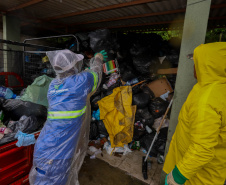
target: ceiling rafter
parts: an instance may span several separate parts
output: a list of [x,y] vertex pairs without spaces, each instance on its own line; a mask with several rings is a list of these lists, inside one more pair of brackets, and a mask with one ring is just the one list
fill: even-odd
[[[184,21],[184,19],[180,19],[178,20],[168,21],[158,22],[144,23],[140,24],[124,25],[115,26],[109,27],[107,28],[117,28],[130,27],[134,27],[138,26],[139,28],[139,26],[152,25],[167,24],[176,23],[174,24],[179,23],[183,23]],[[226,21],[226,16],[221,16],[219,17],[210,17],[209,20],[223,20],[225,19]],[[98,28],[96,29],[101,29],[99,28]]]
[[64,14],[60,15],[47,18],[43,19],[45,21],[53,20],[55,19],[59,19],[67,17],[75,16],[85,14],[96,12],[110,10],[118,8],[126,7],[136,5],[142,4],[155,2],[159,1],[163,1],[161,0],[136,0],[134,1],[123,3],[116,4],[102,7],[90,9],[76,12]]
[[219,17],[210,17],[209,20],[221,20],[225,19],[226,21],[226,16],[221,16]]
[[[180,9],[167,11],[159,12],[149,13],[136,15],[120,17],[111,18],[107,19],[103,19],[91,21],[84,22],[80,22],[68,25],[69,26],[73,26],[89,24],[98,23],[114,21],[116,21],[128,19],[140,18],[147,17],[162,15],[173,14],[178,13],[182,13],[186,11],[185,7],[184,9]],[[226,4],[218,4],[217,5],[213,5],[212,4],[211,9],[223,8],[226,7]]]
[[224,4],[215,4],[211,5],[212,10],[213,9],[218,8],[225,8],[226,7],[226,3]]
[[8,12],[9,12],[20,9],[33,5],[41,2],[45,0],[31,0],[31,1],[24,3],[14,7],[10,8],[7,10],[5,11]]
[[[88,31],[100,29],[104,29],[106,28],[110,29],[119,28],[134,27],[146,26],[153,25],[169,24],[174,23],[183,23],[184,21],[184,19],[180,19],[182,20],[165,21],[159,22],[154,22],[144,23],[138,24],[122,25],[113,26],[105,27],[98,27],[85,29],[82,31]],[[73,30],[69,30],[73,32],[75,31],[79,31],[77,30],[81,31],[79,29],[75,29]]]
[[[91,21],[75,23],[66,26],[72,26],[88,24],[105,22],[122,20],[127,19],[140,18],[144,17],[148,17],[160,15],[164,15],[178,13],[182,13],[186,11],[186,9],[179,9],[175,10],[160,12],[151,13],[135,15],[130,16],[120,17],[105,19]],[[162,1],[160,0],[135,0],[135,1],[113,5],[92,9],[82,11],[71,13],[69,14],[74,14],[69,16],[74,16],[89,13],[93,13],[97,11],[102,11],[110,9],[118,8],[119,7],[123,7],[141,4],[153,2],[158,1]],[[210,7],[213,9],[218,8],[222,8],[226,7],[226,4],[215,4]],[[35,21],[35,23],[44,22],[48,20],[49,21],[51,20],[56,18],[56,15],[55,18],[53,17],[40,20],[40,19]],[[62,25],[57,26],[54,28],[57,28],[64,27],[63,23]],[[22,26],[25,26],[31,24],[29,23],[23,23]],[[34,1],[38,1],[36,0],[31,0]],[[63,15],[60,15],[57,17],[61,16]],[[64,15],[66,15],[65,13]],[[112,7],[113,6],[115,7]]]
[[[102,29],[109,28],[107,29],[123,28],[135,27],[146,26],[157,25],[172,24],[183,23],[184,21],[184,19],[180,19],[178,20],[167,21],[157,22],[144,23],[138,24],[125,25],[121,25],[106,27],[101,27],[89,28],[82,30],[85,31],[89,31],[98,29]],[[214,20],[221,20],[225,19],[226,21],[226,16],[221,16],[219,17],[211,17],[210,16],[209,21]],[[72,31],[79,31],[77,30],[81,31],[79,29],[75,29],[73,30],[69,30]]]
[[144,17],[148,17],[162,15],[170,14],[181,13],[185,12],[185,9],[176,9],[178,10],[165,11],[161,12],[157,12],[151,13],[141,14],[129,16],[119,17],[106,19],[96,20],[92,21],[82,22],[71,24],[69,25],[73,26],[80,25],[88,24],[99,23],[106,22],[115,21],[129,19],[140,18]]

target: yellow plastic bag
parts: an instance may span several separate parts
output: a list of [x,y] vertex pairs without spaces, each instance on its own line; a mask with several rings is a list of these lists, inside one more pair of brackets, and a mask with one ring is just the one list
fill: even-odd
[[123,87],[118,87],[114,89],[112,94],[106,97],[99,101],[98,102],[99,107],[100,111],[100,118],[104,123],[107,130],[109,134],[111,145],[112,148],[117,147],[124,147],[124,144],[127,144],[132,141],[133,136],[134,124],[136,110],[136,106],[132,106],[132,90],[131,86],[121,86]]

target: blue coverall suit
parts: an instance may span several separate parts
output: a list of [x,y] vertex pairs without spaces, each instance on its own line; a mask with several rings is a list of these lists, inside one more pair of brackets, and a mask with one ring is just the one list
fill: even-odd
[[90,71],[86,71],[75,75],[70,76],[62,80],[54,79],[49,86],[48,95],[49,106],[48,111],[48,118],[43,128],[35,145],[34,153],[33,166],[31,170],[29,179],[31,184],[38,185],[62,185],[66,184],[72,161],[78,140],[80,132],[85,115],[88,95],[97,88],[98,78],[97,73]]

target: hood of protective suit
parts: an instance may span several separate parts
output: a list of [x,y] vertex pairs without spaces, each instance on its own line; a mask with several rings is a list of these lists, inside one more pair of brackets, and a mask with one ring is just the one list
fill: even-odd
[[226,83],[226,42],[215,42],[217,43],[203,44],[197,47],[194,51],[194,60],[197,78],[197,80],[200,85],[204,85],[216,82],[222,83]]
[[77,54],[67,49],[63,49],[65,50],[58,50],[45,52],[48,57],[50,62],[53,67],[53,68],[56,73],[56,74],[60,74],[65,72],[73,68],[74,66],[75,74],[81,72],[82,65],[84,56],[80,54]]
[[226,42],[222,43],[212,43],[198,46],[195,50],[194,54],[194,58],[198,82],[191,91],[181,109],[178,118],[178,123],[174,135],[173,135],[163,169],[168,175],[176,166],[181,174],[188,179],[184,184],[187,185],[217,185],[224,184],[226,177],[226,107],[226,102],[224,101],[226,98]]

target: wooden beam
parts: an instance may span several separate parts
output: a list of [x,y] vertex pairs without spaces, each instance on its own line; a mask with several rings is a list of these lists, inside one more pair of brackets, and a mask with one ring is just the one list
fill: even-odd
[[70,13],[60,15],[47,18],[43,19],[45,21],[53,20],[55,19],[59,19],[67,17],[75,16],[85,14],[96,12],[110,10],[118,8],[126,7],[136,5],[142,4],[155,2],[160,1],[162,0],[136,0],[134,1],[123,3],[116,4],[103,7],[91,9],[81,11]]
[[[181,23],[185,21],[183,20],[176,20],[172,21],[168,21],[156,22],[144,23],[138,24],[124,25],[115,26],[107,27],[111,29],[112,28],[116,28],[131,27],[135,27],[144,26],[153,25],[166,24],[177,23]],[[101,28],[96,28],[99,29]]]
[[31,1],[21,4],[17,6],[11,8],[5,11],[9,12],[20,9],[33,5],[41,2],[45,0],[31,0]]
[[[129,19],[137,18],[148,17],[162,15],[172,14],[177,13],[181,13],[185,12],[185,9],[179,9],[175,10],[171,10],[169,11],[159,12],[143,14],[128,16],[120,17],[105,19],[91,21],[75,23],[74,24],[66,25],[67,26],[74,26],[88,24],[98,23],[105,22],[115,21]],[[218,8],[222,8],[226,7],[226,4],[219,4],[215,5],[212,5],[211,8],[213,9]],[[48,19],[43,19],[45,20],[36,20],[35,23],[43,22]],[[61,25],[63,24],[57,26],[54,28],[58,28],[65,27],[65,25]],[[91,10],[85,10],[86,12],[88,11],[90,14],[92,11],[97,9],[89,9]],[[31,23],[23,23],[22,26],[26,26],[27,25]],[[147,3],[147,1],[142,1],[142,2],[139,0],[139,3]],[[85,11],[80,11],[78,15],[83,14],[81,13]],[[102,9],[107,7],[101,7]],[[126,3],[122,3],[120,4],[124,4]],[[101,11],[103,10],[99,10],[97,11]],[[137,0],[136,3],[138,3]],[[132,3],[131,1],[130,4]],[[114,6],[116,6],[115,4]],[[134,1],[133,2],[134,4]]]
[[226,16],[221,16],[219,17],[210,17],[209,20],[220,20],[225,19],[226,21]]
[[129,16],[119,17],[106,19],[96,20],[92,21],[82,22],[71,24],[69,25],[73,26],[80,25],[89,24],[98,23],[107,22],[116,21],[128,19],[140,18],[147,17],[162,15],[170,14],[181,13],[185,12],[185,9],[176,9],[178,10],[173,10],[169,11],[159,12],[150,13],[135,15]]
[[[109,28],[116,28],[131,27],[136,27],[143,26],[152,25],[167,24],[178,23],[182,23],[185,21],[183,20],[175,20],[173,21],[169,21],[157,22],[147,23],[137,24],[127,25],[123,25],[108,27]],[[226,16],[223,16],[219,17],[210,17],[209,20],[219,20],[226,19]],[[95,28],[95,30],[98,29],[102,29],[100,28]]]
[[[129,19],[140,18],[144,17],[148,17],[162,15],[173,14],[177,13],[181,13],[185,12],[186,9],[176,9],[178,10],[174,10],[159,12],[149,13],[136,15],[120,17],[105,19],[90,21],[84,22],[80,22],[68,25],[68,26],[72,26],[88,24],[98,23],[114,21]],[[211,9],[222,8],[226,7],[226,4],[216,4],[218,5],[213,5],[212,4]]]
[[[100,29],[107,29],[105,28],[109,29],[120,28],[135,27],[146,26],[166,24],[178,23],[182,23],[185,21],[183,20],[175,20],[173,21],[168,21],[156,22],[144,23],[138,24],[124,25],[112,26],[106,27],[108,26],[104,27],[98,27],[90,28],[82,30],[83,31],[88,31]],[[78,29],[73,29],[75,30],[70,30],[70,32],[79,31],[81,30]]]
[[211,5],[211,9],[220,8],[225,8],[226,6],[226,4],[213,4],[215,5]]
[[[167,21],[157,22],[145,23],[139,24],[125,25],[111,26],[113,27],[109,26],[111,27],[94,28],[95,30],[97,29],[108,28],[112,29],[110,28],[116,28],[131,27],[136,27],[143,26],[154,25],[165,24],[178,23],[182,23],[185,21],[183,20],[176,20],[172,21]],[[222,16],[220,17],[210,17],[209,20],[220,20],[225,19],[226,21],[226,16]],[[93,29],[92,27],[91,29]]]

